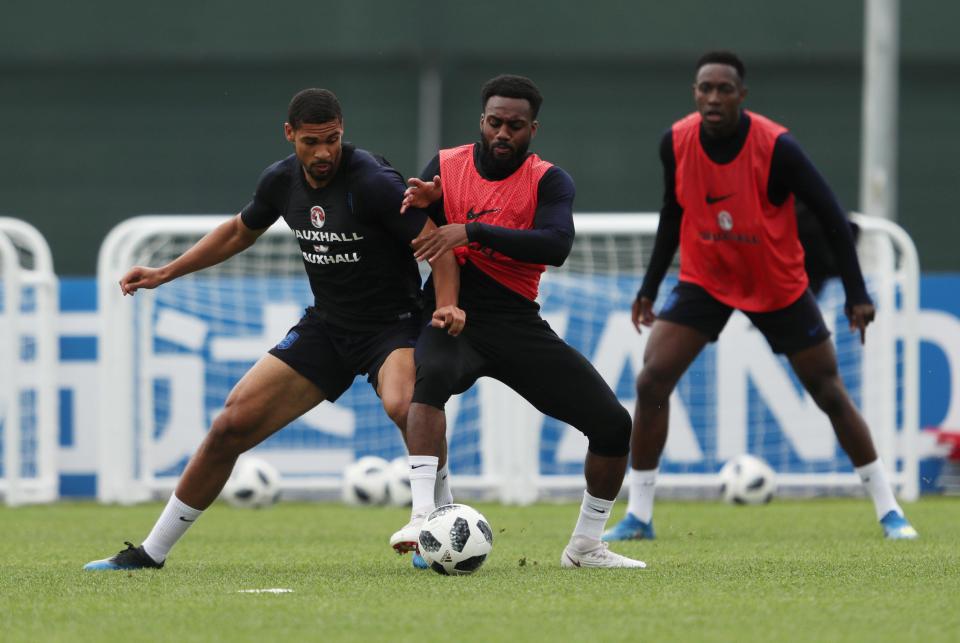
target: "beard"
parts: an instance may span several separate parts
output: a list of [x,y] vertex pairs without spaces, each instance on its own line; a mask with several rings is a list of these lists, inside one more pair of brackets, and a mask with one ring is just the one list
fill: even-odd
[[512,173],[522,164],[526,157],[529,144],[529,140],[521,146],[511,149],[512,152],[510,156],[499,158],[494,153],[494,148],[506,146],[490,145],[485,138],[481,137],[480,141],[481,147],[481,164],[486,173],[493,177],[502,178]]

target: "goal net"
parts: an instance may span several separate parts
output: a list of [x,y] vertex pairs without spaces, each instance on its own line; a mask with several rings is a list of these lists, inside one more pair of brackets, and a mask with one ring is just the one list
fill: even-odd
[[[254,246],[223,264],[125,299],[115,284],[130,265],[160,266],[182,253],[224,218],[163,216],[134,218],[113,229],[101,249],[98,272],[101,317],[100,448],[98,495],[102,501],[133,502],[169,492],[234,384],[297,321],[312,298],[297,244],[283,221],[272,227]],[[780,484],[826,491],[856,482],[847,458],[838,447],[828,423],[796,381],[785,362],[768,351],[762,336],[740,315],[733,316],[719,343],[709,346],[682,379],[672,401],[671,431],[662,467],[664,485],[681,488],[712,485],[724,460],[745,451],[764,457],[778,471]],[[829,283],[820,300],[837,344],[843,378],[870,424],[881,453],[903,495],[916,494],[916,457],[910,452],[916,430],[916,340],[912,333],[917,291],[916,257],[908,238],[893,224],[863,219],[860,249],[869,288],[878,305],[878,321],[869,328],[866,348],[845,329],[841,286]],[[578,215],[574,252],[561,269],[548,269],[541,288],[542,313],[558,334],[588,357],[632,414],[635,378],[641,366],[646,333],[638,336],[629,321],[630,308],[655,239],[657,215]],[[572,492],[583,488],[582,464],[587,442],[574,429],[541,415],[501,383],[483,377],[475,387],[447,403],[449,459],[456,492],[482,493],[508,502],[529,502],[545,494]],[[338,490],[344,467],[365,454],[392,458],[405,454],[402,440],[363,377],[334,404],[324,403],[255,448],[256,454],[277,466],[287,491],[324,492]],[[660,292],[669,293],[671,276]]]
[[58,493],[58,481],[56,465],[56,398],[55,363],[57,350],[54,324],[57,307],[57,283],[48,246],[37,230],[23,221],[8,217],[0,217],[0,455],[0,492],[8,505],[56,500]]

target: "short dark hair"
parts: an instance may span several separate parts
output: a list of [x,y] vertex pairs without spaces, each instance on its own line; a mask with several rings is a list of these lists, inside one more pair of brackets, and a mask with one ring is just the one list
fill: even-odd
[[731,66],[735,68],[742,83],[745,79],[745,66],[741,59],[732,51],[724,50],[710,51],[702,55],[697,62],[695,72],[696,74],[704,65],[711,64],[722,64]]
[[533,82],[529,78],[515,75],[500,75],[489,80],[483,85],[481,93],[482,101],[482,109],[485,110],[488,100],[493,96],[522,99],[527,100],[531,106],[533,119],[536,119],[543,100],[541,93]]
[[342,117],[341,107],[335,94],[329,90],[316,88],[308,88],[297,93],[291,100],[288,110],[288,121],[293,128],[298,129],[302,123],[320,124],[334,120],[341,121]]

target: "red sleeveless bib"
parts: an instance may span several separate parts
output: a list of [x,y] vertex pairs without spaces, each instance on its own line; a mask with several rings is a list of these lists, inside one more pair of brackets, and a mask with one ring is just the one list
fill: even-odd
[[798,238],[793,194],[780,206],[770,203],[766,194],[775,139],[787,129],[758,114],[747,112],[752,120],[743,148],[732,162],[718,165],[708,157],[699,141],[700,113],[691,114],[672,126],[673,148],[676,161],[676,196],[683,211],[680,241],[680,279],[701,286],[718,300],[732,307],[751,312],[767,312],[783,308],[794,302],[807,289],[808,279],[804,268],[803,251]]
[[[479,174],[473,160],[473,143],[440,151],[440,166],[445,214],[448,223],[470,223],[475,221],[515,229],[532,229],[534,220],[539,181],[552,165],[532,153],[512,175],[500,181],[488,181]],[[468,260],[485,273],[500,283],[530,300],[536,300],[541,275],[545,269],[544,265],[518,261],[475,243],[454,249],[461,266]]]

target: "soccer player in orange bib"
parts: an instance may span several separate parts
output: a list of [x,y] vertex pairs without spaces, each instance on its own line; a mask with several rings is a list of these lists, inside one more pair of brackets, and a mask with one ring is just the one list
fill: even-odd
[[[652,326],[637,384],[637,398],[632,437],[628,512],[623,520],[603,535],[607,541],[655,538],[652,520],[655,481],[668,430],[669,397],[677,382],[708,342],[714,342],[735,308],[744,312],[764,335],[774,352],[786,355],[795,373],[821,410],[828,415],[839,442],[849,457],[874,503],[878,520],[887,539],[909,539],[918,537],[895,499],[865,422],[853,404],[839,376],[835,351],[804,270],[804,254],[797,235],[795,197],[802,199],[818,217],[835,254],[846,295],[845,309],[851,330],[859,331],[862,342],[875,311],[864,284],[850,227],[832,191],[785,127],[740,107],[747,95],[744,64],[734,53],[721,51],[704,54],[697,63],[693,90],[697,111],[676,122],[662,139],[660,154],[664,168],[665,194],[653,255],[632,309],[634,327]],[[680,250],[680,280],[656,316],[652,310],[658,289],[678,246]]]
[[562,420],[584,433],[590,441],[585,467],[587,485],[576,528],[560,559],[562,567],[643,568],[646,564],[609,551],[600,538],[623,479],[629,446],[630,416],[588,360],[557,336],[540,316],[536,299],[540,277],[546,265],[561,265],[572,248],[574,184],[567,173],[526,150],[539,125],[537,115],[543,98],[529,78],[502,75],[487,82],[482,90],[481,139],[477,143],[441,150],[419,179],[411,179],[404,205],[427,209],[439,227],[418,237],[413,244],[417,258],[429,260],[452,248],[461,267],[459,304],[470,321],[457,338],[425,328],[415,348],[417,378],[407,426],[413,506],[410,522],[392,536],[390,544],[399,552],[415,550],[423,520],[434,507],[434,480],[445,434],[444,405],[451,395],[466,391],[481,375],[496,378],[511,387],[543,413]]

